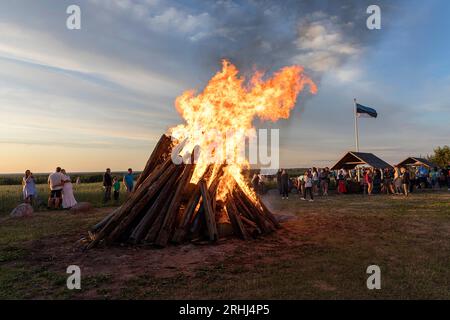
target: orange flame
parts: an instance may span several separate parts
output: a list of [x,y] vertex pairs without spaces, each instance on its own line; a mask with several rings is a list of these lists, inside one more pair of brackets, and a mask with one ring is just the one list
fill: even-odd
[[196,184],[212,161],[216,164],[227,163],[224,176],[219,184],[218,199],[224,199],[228,189],[235,180],[252,199],[257,199],[252,190],[247,186],[241,173],[242,169],[248,167],[248,163],[245,157],[245,136],[248,130],[253,129],[252,122],[256,116],[263,120],[277,121],[279,119],[287,119],[296,102],[299,93],[308,85],[311,93],[315,94],[317,90],[315,83],[303,73],[303,68],[296,65],[283,68],[267,80],[263,80],[264,72],[256,72],[246,85],[244,77],[238,77],[239,70],[227,60],[222,60],[222,70],[213,77],[202,92],[198,94],[193,90],[186,91],[176,99],[176,108],[187,123],[169,129],[169,134],[179,140],[188,140],[181,153],[191,152],[195,146],[200,146],[200,152],[191,182]]

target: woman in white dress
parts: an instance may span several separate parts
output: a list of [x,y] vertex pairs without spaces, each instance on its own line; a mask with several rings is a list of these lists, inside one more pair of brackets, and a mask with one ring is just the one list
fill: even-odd
[[23,197],[25,202],[30,204],[33,205],[33,202],[36,197],[37,193],[35,181],[34,177],[30,170],[26,170],[25,175],[23,178],[22,182],[23,188]]
[[71,181],[70,176],[67,175],[65,169],[62,169],[61,172],[63,175],[63,180],[64,184],[62,192],[63,193],[62,198],[63,199],[62,204],[63,208],[68,209],[76,205],[78,203],[77,202],[74,197],[72,184]]

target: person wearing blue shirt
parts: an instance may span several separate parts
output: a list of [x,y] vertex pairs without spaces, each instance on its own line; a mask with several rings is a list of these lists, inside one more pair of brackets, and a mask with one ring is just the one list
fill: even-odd
[[428,171],[425,167],[421,165],[418,170],[419,174],[419,185],[421,189],[424,188],[426,188],[428,183],[427,184]]
[[131,167],[128,170],[128,174],[125,175],[123,179],[123,182],[126,188],[129,193],[133,191],[134,183],[134,178]]

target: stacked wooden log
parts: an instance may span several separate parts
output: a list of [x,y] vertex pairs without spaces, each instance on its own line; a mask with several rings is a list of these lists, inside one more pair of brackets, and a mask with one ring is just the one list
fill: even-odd
[[[226,165],[210,165],[196,185],[190,182],[196,165],[194,161],[187,161],[177,165],[172,161],[171,152],[174,147],[170,137],[163,135],[153,151],[143,171],[138,179],[134,190],[129,196],[123,205],[115,210],[92,228],[90,234],[91,242],[87,245],[88,249],[102,243],[110,244],[115,243],[149,243],[163,248],[170,243],[181,243],[187,241],[207,241],[215,242],[221,237],[229,236],[221,230],[232,230],[232,234],[241,238],[246,239],[274,231],[279,225],[275,218],[262,201],[251,199],[236,182],[229,189],[225,200],[217,200],[217,190],[225,169]],[[221,223],[227,223],[231,228],[222,228]]]

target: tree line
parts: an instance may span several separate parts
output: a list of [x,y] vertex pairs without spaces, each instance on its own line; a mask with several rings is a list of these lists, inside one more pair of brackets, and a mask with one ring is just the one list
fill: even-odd
[[450,146],[446,145],[442,147],[438,147],[434,149],[434,153],[435,154],[428,156],[428,160],[432,162],[438,166],[442,168],[447,168],[445,167],[450,166]]

